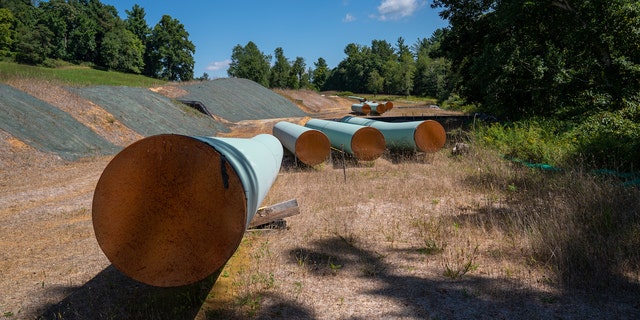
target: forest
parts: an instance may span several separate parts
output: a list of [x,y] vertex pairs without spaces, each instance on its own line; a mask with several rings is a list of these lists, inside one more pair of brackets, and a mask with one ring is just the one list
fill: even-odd
[[122,21],[115,7],[103,4],[98,0],[58,0],[42,1],[20,0],[0,0],[0,56],[10,57],[19,63],[56,67],[57,60],[78,64],[88,64],[97,68],[122,72],[141,74],[151,77],[175,81],[187,81],[193,79],[195,45],[188,38],[189,34],[178,20],[166,15],[152,28],[147,24],[144,8],[134,5],[130,10],[126,10],[127,18]]
[[[321,57],[310,66],[303,57],[287,58],[284,48],[276,48],[272,54],[262,52],[254,42],[236,45],[232,50],[228,76],[253,80],[269,88],[331,90],[355,93],[431,97],[444,107],[489,114],[501,120],[503,124],[486,129],[483,141],[502,141],[502,154],[559,165],[568,165],[577,158],[585,159],[593,165],[637,172],[640,155],[640,2],[628,0],[547,0],[537,1],[515,0],[433,0],[430,4],[450,25],[412,43],[401,37],[393,44],[385,40],[374,40],[369,44],[351,43],[344,45],[345,58],[333,69]],[[194,54],[196,49],[182,23],[167,14],[151,28],[146,21],[144,8],[137,5],[126,11],[126,19],[119,18],[117,10],[96,0],[0,0],[0,58],[20,63],[55,67],[61,61],[174,81],[194,81]],[[195,80],[209,80],[206,73]]]

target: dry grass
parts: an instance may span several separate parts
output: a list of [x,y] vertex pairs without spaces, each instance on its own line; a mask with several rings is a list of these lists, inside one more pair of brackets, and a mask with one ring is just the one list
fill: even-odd
[[[6,290],[0,297],[0,318],[91,319],[194,319],[363,319],[367,318],[400,319],[529,319],[640,318],[640,190],[622,187],[617,181],[579,171],[546,174],[506,162],[493,152],[472,146],[469,154],[453,158],[447,149],[423,158],[387,156],[372,163],[346,163],[346,180],[339,157],[317,169],[284,167],[264,204],[270,204],[297,198],[302,214],[287,219],[287,230],[248,232],[237,253],[219,274],[214,287],[210,278],[192,287],[158,291],[130,280],[111,267],[94,240],[90,217],[91,195],[97,179],[109,160],[104,158],[71,163],[37,152],[0,130],[0,253],[0,285]],[[108,131],[115,124],[96,116],[104,135],[113,134],[110,141],[129,141],[133,135]],[[86,105],[80,100],[56,89],[62,100],[48,99],[54,105],[78,108]],[[92,122],[91,113],[77,113],[81,122]],[[259,122],[253,132],[267,129],[269,123]]]
[[[232,259],[223,273],[234,282],[227,292],[236,298],[223,306],[209,299],[201,311],[200,318],[319,318],[323,319],[366,318],[551,318],[616,317],[640,314],[638,296],[640,252],[640,195],[637,189],[621,187],[619,183],[580,172],[547,173],[524,168],[504,161],[489,151],[472,148],[472,153],[457,159],[444,151],[423,159],[404,159],[395,163],[383,158],[369,164],[348,164],[345,178],[339,162],[317,169],[285,168],[264,203],[274,203],[294,198],[298,199],[302,214],[288,219],[288,230],[248,234],[240,252],[248,251],[249,258]],[[622,303],[616,295],[627,294]],[[607,307],[608,303],[617,304],[616,308]]]
[[347,163],[344,177],[339,157],[317,169],[284,167],[265,201],[265,205],[297,198],[302,214],[288,218],[286,230],[248,232],[237,253],[221,271],[214,287],[211,278],[188,288],[158,290],[130,280],[111,267],[94,240],[90,220],[91,191],[108,158],[23,171],[19,174],[3,175],[0,184],[1,255],[0,284],[11,291],[0,297],[1,317],[9,319],[33,318],[40,314],[42,319],[230,319],[362,319],[366,318],[411,319],[527,319],[640,318],[639,190],[620,186],[617,182],[581,172],[545,173],[506,162],[491,152],[472,147],[468,155],[453,158],[447,149],[423,158],[400,158],[387,156],[372,163]]

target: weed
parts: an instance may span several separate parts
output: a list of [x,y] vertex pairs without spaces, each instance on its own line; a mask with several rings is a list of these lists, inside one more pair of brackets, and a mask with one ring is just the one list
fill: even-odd
[[452,257],[445,259],[444,265],[445,271],[444,269],[443,275],[451,279],[458,279],[460,278],[469,272],[475,270],[479,267],[475,262],[478,256],[478,244],[470,252],[464,248],[459,248],[461,249],[455,251]]
[[342,265],[338,264],[334,264],[331,260],[330,258],[329,260],[329,264],[330,268],[332,271],[333,275],[336,275],[338,271],[338,270],[342,268]]

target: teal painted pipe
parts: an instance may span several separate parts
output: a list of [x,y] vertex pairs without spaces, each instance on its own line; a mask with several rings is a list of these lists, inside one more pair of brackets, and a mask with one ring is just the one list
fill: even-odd
[[386,106],[385,104],[381,104],[369,101],[368,101],[364,103],[364,104],[369,106],[371,110],[371,114],[378,114],[378,115],[382,114],[388,110],[386,110]]
[[321,131],[328,136],[332,146],[339,150],[343,150],[348,153],[354,155],[358,160],[371,161],[380,157],[386,148],[384,137],[380,131],[374,128],[346,123],[316,119],[311,119],[305,125],[305,127]]
[[235,252],[247,227],[277,176],[281,164],[283,149],[278,139],[270,135],[259,135],[250,139],[202,137],[194,137],[171,134],[163,134],[142,139],[125,148],[112,159],[103,172],[95,189],[92,207],[92,219],[96,238],[105,255],[117,269],[133,279],[153,286],[170,287],[192,284],[205,278],[220,269]]
[[284,147],[295,155],[297,159],[310,166],[314,166],[323,162],[329,157],[331,145],[328,137],[320,131],[308,128],[293,123],[281,121],[275,124],[273,130],[273,135],[281,142]]
[[352,104],[351,109],[354,113],[358,114],[362,114],[367,115],[370,113],[371,113],[371,108],[369,105],[359,103],[361,104]]
[[349,116],[341,118],[341,122],[366,126],[373,127],[381,131],[385,138],[387,145],[390,149],[402,149],[417,150],[423,152],[435,152],[441,149],[444,145],[446,141],[446,133],[441,124],[433,120],[405,122],[401,123],[393,123]]

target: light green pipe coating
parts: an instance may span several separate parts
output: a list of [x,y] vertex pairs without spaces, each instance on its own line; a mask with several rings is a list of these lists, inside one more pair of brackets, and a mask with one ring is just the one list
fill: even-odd
[[326,134],[334,148],[353,154],[354,152],[352,148],[352,137],[356,132],[364,127],[364,126],[325,120],[315,119],[310,119],[305,125],[305,127],[318,130]]
[[393,123],[349,116],[345,116],[340,121],[344,123],[365,126],[369,126],[378,129],[383,134],[388,147],[390,148],[405,149],[411,149],[415,150],[418,149],[414,137],[417,126],[421,124],[424,121],[416,121],[397,123]]
[[273,130],[273,135],[280,140],[280,141],[285,148],[294,154],[296,153],[296,143],[299,137],[304,133],[313,129],[308,128],[293,123],[282,121],[275,124]]
[[198,137],[193,137],[215,148],[234,169],[240,179],[244,189],[247,202],[247,227],[255,215],[259,206],[266,196],[270,188],[275,181],[281,165],[283,154],[283,148],[279,140],[272,135],[265,134],[261,134],[249,139],[240,138]]

